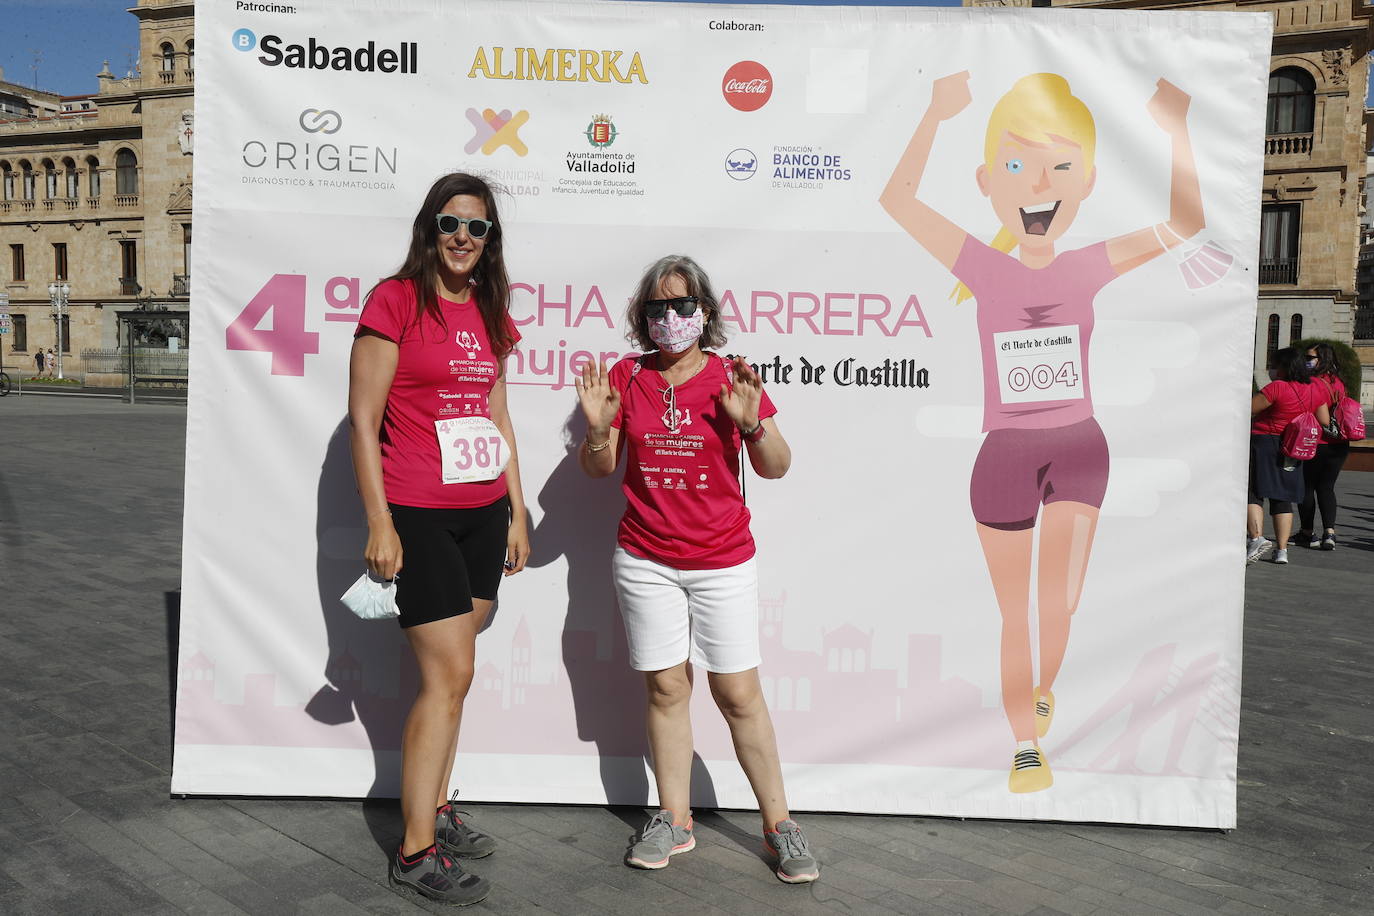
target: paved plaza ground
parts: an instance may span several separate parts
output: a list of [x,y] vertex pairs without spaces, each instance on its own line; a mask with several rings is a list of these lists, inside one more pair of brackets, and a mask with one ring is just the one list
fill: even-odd
[[[442,908],[391,892],[375,836],[400,832],[395,802],[170,798],[169,607],[179,586],[185,407],[26,394],[0,403],[0,914],[403,913]],[[755,812],[701,813],[698,849],[659,872],[631,871],[620,861],[640,812],[624,808],[473,804],[474,819],[503,845],[478,869],[496,888],[474,913],[666,913],[1350,914],[1374,911],[1374,599],[1374,474],[1348,473],[1341,478],[1341,544],[1333,553],[1295,549],[1290,567],[1261,563],[1248,570],[1239,772],[1239,828],[1230,832],[1118,826],[811,814],[803,819],[825,869],[821,883],[793,888],[778,883],[760,860]]]

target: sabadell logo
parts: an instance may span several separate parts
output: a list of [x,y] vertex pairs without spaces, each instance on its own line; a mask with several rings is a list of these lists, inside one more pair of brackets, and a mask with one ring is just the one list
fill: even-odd
[[773,84],[771,74],[765,66],[755,61],[740,61],[727,70],[722,81],[722,92],[726,101],[737,110],[749,112],[758,110],[768,102],[772,94]]
[[418,42],[401,42],[399,49],[379,48],[374,40],[359,47],[333,47],[319,42],[313,37],[308,37],[305,44],[288,42],[281,36],[270,34],[259,37],[250,29],[242,28],[234,32],[231,39],[234,47],[243,52],[261,51],[256,60],[267,66],[300,69],[412,74],[418,73]]

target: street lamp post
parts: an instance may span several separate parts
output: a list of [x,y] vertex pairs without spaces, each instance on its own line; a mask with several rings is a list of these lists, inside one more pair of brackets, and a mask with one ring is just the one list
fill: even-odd
[[57,363],[57,378],[64,379],[62,362],[64,346],[63,333],[63,319],[66,315],[69,300],[70,286],[64,282],[56,282],[49,285],[48,290],[50,298],[50,305],[55,326],[55,331]]

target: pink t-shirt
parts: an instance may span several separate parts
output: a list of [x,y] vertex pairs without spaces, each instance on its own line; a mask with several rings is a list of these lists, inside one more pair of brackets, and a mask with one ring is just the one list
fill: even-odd
[[1260,391],[1270,401],[1270,405],[1253,418],[1251,432],[1260,435],[1281,435],[1289,422],[1305,411],[1314,412],[1325,401],[1327,394],[1326,387],[1315,381],[1305,384],[1284,380],[1274,380]]
[[1108,259],[1105,242],[1060,254],[1046,267],[1035,270],[969,235],[951,271],[975,295],[984,381],[984,429],[1045,429],[1073,424],[1093,416],[1087,357],[1094,324],[1093,299],[1099,290],[1118,275]]
[[[359,333],[367,328],[399,344],[399,360],[388,396],[380,436],[384,488],[388,503],[423,508],[468,508],[489,505],[508,492],[504,473],[489,482],[443,483],[435,420],[476,416],[490,417],[489,396],[500,371],[475,299],[462,304],[438,297],[447,330],[426,314],[423,325],[417,324],[414,290],[410,281],[390,280],[380,284],[367,301],[359,320]],[[510,324],[515,341],[521,339],[518,331]]]
[[[742,564],[755,554],[755,544],[749,528],[750,513],[743,500],[739,480],[742,437],[715,397],[727,381],[729,361],[709,353],[707,365],[695,376],[675,388],[676,424],[666,394],[670,386],[653,366],[653,358],[626,357],[612,367],[608,380],[622,395],[621,409],[613,422],[625,446],[623,490],[628,503],[618,533],[618,545],[635,555],[681,570],[718,569]],[[759,408],[759,419],[776,415],[775,407],[765,391]]]

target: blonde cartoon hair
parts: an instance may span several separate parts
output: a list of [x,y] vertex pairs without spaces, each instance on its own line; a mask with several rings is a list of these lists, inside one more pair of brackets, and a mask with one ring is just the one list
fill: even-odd
[[[991,112],[985,137],[984,164],[989,170],[996,166],[998,149],[1004,132],[1038,144],[1066,140],[1080,147],[1083,152],[1085,171],[1091,171],[1094,159],[1096,134],[1094,120],[1087,106],[1072,93],[1067,80],[1054,73],[1037,73],[1021,77],[996,104]],[[1001,227],[989,245],[997,250],[1009,254],[1016,246],[1016,238],[1007,228]],[[970,298],[973,293],[962,283],[958,283],[951,294],[957,303]]]

